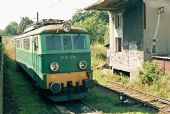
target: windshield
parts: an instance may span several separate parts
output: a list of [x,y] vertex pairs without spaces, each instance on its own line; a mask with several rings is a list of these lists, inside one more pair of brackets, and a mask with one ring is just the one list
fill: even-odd
[[63,44],[64,50],[71,50],[72,49],[72,45],[71,36],[63,36]]
[[81,49],[85,49],[87,48],[86,39],[86,35],[82,35],[78,34],[79,35],[58,35],[46,36],[46,49],[49,50],[74,50]]
[[59,36],[47,36],[46,39],[47,46],[47,50],[61,50],[61,37]]
[[85,36],[81,36],[80,35],[76,36],[73,36],[74,45],[74,49],[86,49],[86,45]]

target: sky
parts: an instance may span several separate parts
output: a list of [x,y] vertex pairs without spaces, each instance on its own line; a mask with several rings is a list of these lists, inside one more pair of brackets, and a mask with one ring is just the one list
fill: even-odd
[[67,20],[71,19],[72,15],[78,10],[76,9],[82,9],[98,1],[99,0],[0,0],[1,5],[0,8],[0,29],[4,29],[10,22],[15,21],[18,23],[20,22],[21,18],[26,16],[30,18],[31,20],[36,21],[36,12],[39,12],[39,18],[42,19],[46,19],[50,18],[55,19],[62,19]]

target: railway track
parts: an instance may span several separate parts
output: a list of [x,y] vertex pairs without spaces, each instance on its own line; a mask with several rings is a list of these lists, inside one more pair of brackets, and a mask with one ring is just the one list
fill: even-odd
[[85,105],[89,107],[93,112],[93,114],[100,114],[100,112],[98,111],[93,107],[88,104],[88,103],[81,99],[80,101]]
[[113,91],[117,93],[121,93],[123,92],[126,96],[130,98],[138,101],[148,105],[158,110],[159,112],[159,114],[170,114],[170,101],[167,100],[162,98],[158,97],[145,93],[142,92],[131,88],[123,85],[116,82],[113,82],[109,81],[107,85],[103,86],[100,87],[107,89],[111,91]]
[[94,108],[88,104],[88,103],[83,100],[75,100],[77,101],[72,101],[66,102],[59,104],[57,104],[55,109],[57,112],[63,114],[61,113],[66,114],[79,114],[77,113],[86,114],[100,114],[100,112],[99,112]]

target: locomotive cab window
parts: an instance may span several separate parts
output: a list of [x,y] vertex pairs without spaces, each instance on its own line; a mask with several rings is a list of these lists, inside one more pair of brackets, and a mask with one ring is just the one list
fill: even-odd
[[59,36],[47,36],[46,38],[47,50],[61,50],[61,37]]
[[63,36],[63,42],[64,50],[71,50],[72,49],[72,45],[71,36]]
[[74,45],[74,49],[86,49],[86,41],[85,36],[81,36],[80,35],[76,36],[73,36]]

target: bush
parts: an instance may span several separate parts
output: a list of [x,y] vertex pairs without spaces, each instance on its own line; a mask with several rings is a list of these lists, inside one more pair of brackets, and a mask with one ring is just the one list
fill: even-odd
[[143,84],[147,84],[150,85],[157,81],[164,75],[163,71],[159,69],[157,64],[152,61],[149,61],[144,63],[144,67],[143,70],[140,71],[140,79]]
[[91,46],[92,52],[92,56],[96,58],[97,59],[102,59],[104,62],[106,58],[106,47],[105,49],[104,45],[97,43],[96,43]]

